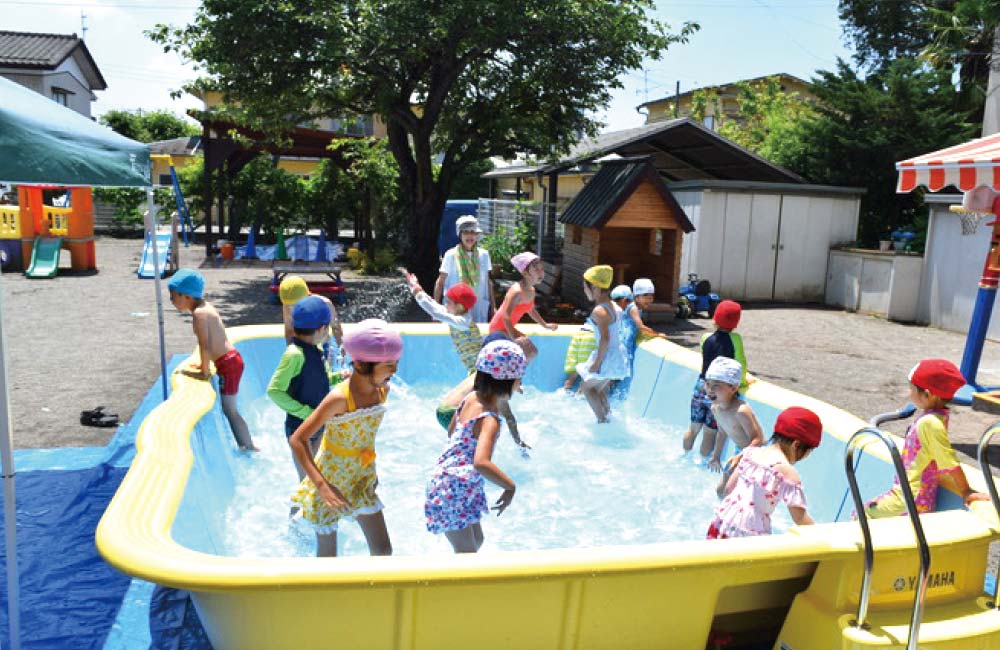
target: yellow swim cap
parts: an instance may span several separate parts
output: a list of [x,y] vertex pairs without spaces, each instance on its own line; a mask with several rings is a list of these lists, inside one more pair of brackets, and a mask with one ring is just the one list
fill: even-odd
[[289,275],[282,280],[279,286],[279,295],[281,303],[289,306],[294,305],[300,300],[310,295],[310,292],[304,279],[299,276]]
[[607,265],[597,265],[586,270],[583,276],[585,280],[598,287],[605,289],[609,289],[613,280],[613,270],[611,266]]

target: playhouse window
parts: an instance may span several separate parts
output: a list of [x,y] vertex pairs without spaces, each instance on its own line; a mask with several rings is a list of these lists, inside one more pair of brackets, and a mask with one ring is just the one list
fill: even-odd
[[649,248],[649,254],[659,256],[662,254],[663,240],[663,229],[651,229],[650,233]]

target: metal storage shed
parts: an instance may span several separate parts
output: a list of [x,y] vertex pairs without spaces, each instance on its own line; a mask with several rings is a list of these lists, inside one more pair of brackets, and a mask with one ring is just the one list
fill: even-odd
[[855,241],[858,224],[861,188],[785,183],[707,180],[671,182],[667,186],[697,230],[684,238],[680,266],[681,274],[695,273],[711,282],[716,291],[725,298],[754,301],[824,302],[828,258],[831,247]]

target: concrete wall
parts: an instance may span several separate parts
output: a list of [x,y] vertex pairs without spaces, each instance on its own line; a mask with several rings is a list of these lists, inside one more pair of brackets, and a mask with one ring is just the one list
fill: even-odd
[[[992,218],[981,221],[975,235],[962,236],[959,216],[948,211],[948,206],[961,204],[961,195],[940,195],[928,194],[925,199],[931,207],[921,286],[921,294],[918,309],[918,319],[931,325],[958,332],[967,332],[972,315],[979,281],[989,247],[992,229],[984,224]],[[1000,340],[1000,308],[995,304],[986,337]]]
[[912,322],[917,320],[923,258],[917,255],[865,250],[833,250],[830,254],[827,272],[826,304],[858,312],[873,314],[903,322]]

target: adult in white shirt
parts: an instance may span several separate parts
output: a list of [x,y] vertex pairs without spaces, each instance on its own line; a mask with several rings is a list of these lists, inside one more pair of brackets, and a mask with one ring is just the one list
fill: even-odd
[[482,231],[475,216],[465,215],[456,220],[456,230],[460,240],[459,244],[445,252],[440,268],[440,273],[434,287],[434,299],[441,304],[445,292],[454,285],[463,282],[471,287],[476,293],[477,301],[472,311],[472,322],[482,323],[489,322],[494,310],[494,300],[493,289],[490,273],[492,268],[489,252],[476,244]]

